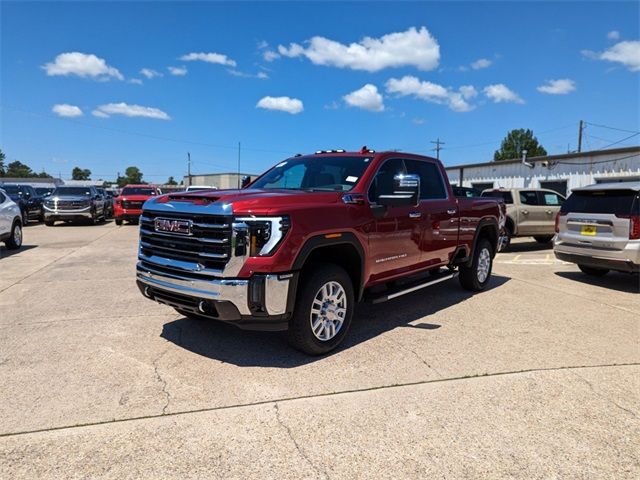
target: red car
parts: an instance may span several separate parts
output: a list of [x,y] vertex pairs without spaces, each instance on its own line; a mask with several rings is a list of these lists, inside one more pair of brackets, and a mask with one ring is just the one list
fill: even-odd
[[140,215],[142,214],[142,206],[147,200],[162,194],[161,190],[157,187],[153,185],[126,185],[123,189],[119,196],[114,200],[114,216],[116,225],[121,225],[126,220],[133,223],[138,223]]
[[248,329],[287,330],[291,345],[309,354],[323,354],[335,348],[346,336],[357,301],[383,302],[459,276],[463,288],[474,291],[484,290],[490,282],[493,259],[497,251],[505,218],[497,198],[456,198],[441,163],[433,158],[400,152],[375,152],[364,147],[360,152],[322,151],[312,155],[299,155],[282,161],[242,189],[170,194],[147,201],[141,218],[139,259],[136,282],[145,297],[171,306],[188,318],[221,320]]

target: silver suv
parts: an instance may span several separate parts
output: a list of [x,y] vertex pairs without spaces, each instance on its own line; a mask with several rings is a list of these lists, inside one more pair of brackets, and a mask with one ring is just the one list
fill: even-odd
[[554,253],[558,259],[576,264],[586,274],[600,276],[611,270],[631,273],[640,271],[640,182],[598,184],[576,189],[563,205],[556,219],[556,236],[554,240]]

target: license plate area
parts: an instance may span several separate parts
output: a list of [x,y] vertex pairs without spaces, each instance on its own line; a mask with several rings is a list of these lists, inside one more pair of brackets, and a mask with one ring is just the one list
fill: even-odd
[[580,229],[580,234],[586,236],[595,236],[597,233],[597,227],[592,225],[582,225]]

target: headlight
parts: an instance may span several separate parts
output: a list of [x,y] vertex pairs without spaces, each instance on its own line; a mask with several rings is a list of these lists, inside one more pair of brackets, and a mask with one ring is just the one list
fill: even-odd
[[247,244],[244,248],[248,247],[250,256],[269,256],[274,253],[284,237],[290,226],[289,218],[284,216],[277,217],[239,217],[235,219],[235,222],[243,223],[247,225]]

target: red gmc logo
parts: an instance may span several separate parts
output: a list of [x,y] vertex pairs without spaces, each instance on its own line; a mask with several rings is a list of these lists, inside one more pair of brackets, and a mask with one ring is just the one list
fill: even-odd
[[191,220],[174,219],[166,218],[156,218],[154,223],[155,231],[162,232],[172,233],[182,235],[190,235],[192,234],[191,230],[192,224]]

